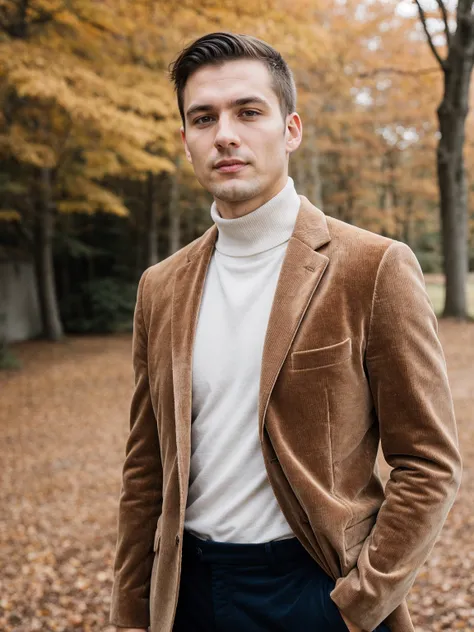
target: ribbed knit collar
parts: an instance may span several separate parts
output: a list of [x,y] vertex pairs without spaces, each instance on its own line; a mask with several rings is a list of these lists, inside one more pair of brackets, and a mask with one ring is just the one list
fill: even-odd
[[293,179],[289,176],[286,185],[277,195],[255,210],[240,218],[230,219],[223,218],[218,211],[214,201],[211,207],[211,216],[218,229],[218,237],[216,243],[216,250],[225,255],[238,257],[258,254],[271,249],[288,241],[293,231],[300,204],[300,199],[295,189]]

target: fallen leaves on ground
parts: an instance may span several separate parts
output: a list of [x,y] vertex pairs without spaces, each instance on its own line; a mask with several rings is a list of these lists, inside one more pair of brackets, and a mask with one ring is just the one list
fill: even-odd
[[[133,385],[130,336],[70,338],[62,343],[31,342],[15,345],[14,350],[24,366],[20,372],[0,373],[0,482],[0,631],[5,632],[111,632],[114,628],[108,624],[120,481],[128,427],[128,411]],[[474,630],[474,557],[473,536],[474,526],[472,465],[474,461],[474,376],[474,325],[441,321],[440,336],[445,350],[455,404],[464,463],[463,484],[435,548],[420,572],[409,596],[409,605],[417,632],[433,632],[441,630]],[[389,471],[382,465],[382,473],[386,477]]]

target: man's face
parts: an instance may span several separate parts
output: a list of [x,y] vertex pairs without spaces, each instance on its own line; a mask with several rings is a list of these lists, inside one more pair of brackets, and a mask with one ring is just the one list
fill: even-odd
[[288,172],[288,157],[301,143],[301,120],[296,112],[283,118],[278,99],[271,85],[271,76],[265,65],[261,61],[244,59],[226,62],[219,66],[205,66],[194,73],[188,80],[183,94],[186,128],[181,130],[187,157],[192,164],[197,178],[201,185],[214,196],[220,214],[226,218],[238,217],[254,210],[277,194],[286,183]]

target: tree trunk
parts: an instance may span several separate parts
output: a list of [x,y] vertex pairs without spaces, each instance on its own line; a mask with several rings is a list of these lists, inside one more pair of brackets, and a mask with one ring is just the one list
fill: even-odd
[[444,98],[437,111],[441,135],[437,151],[437,168],[440,197],[440,210],[442,230],[442,246],[446,284],[446,295],[443,316],[465,319],[467,315],[466,289],[468,274],[468,239],[466,178],[463,153],[465,138],[465,122],[468,110],[468,98],[470,73],[466,73],[462,59],[456,59],[460,53],[451,51],[448,61],[450,68],[445,70],[445,87]]
[[181,248],[181,228],[180,224],[181,216],[181,211],[179,203],[179,177],[180,158],[178,157],[175,162],[176,170],[172,176],[170,197],[169,204],[169,254],[172,255]]
[[469,90],[474,61],[474,23],[473,0],[459,0],[456,9],[456,32],[450,33],[446,7],[443,0],[437,0],[443,16],[448,53],[447,58],[442,58],[428,29],[427,18],[419,0],[415,0],[429,45],[444,74],[444,95],[437,111],[441,136],[437,150],[437,171],[440,196],[440,214],[441,220],[443,261],[446,280],[446,295],[443,316],[467,319],[466,289],[468,276],[468,238],[467,187],[464,160],[465,124],[469,109]]
[[156,191],[156,181],[153,173],[149,171],[147,182],[147,190],[148,188],[146,215],[145,230],[145,238],[144,242],[146,255],[145,260],[146,267],[152,266],[159,261],[158,248],[158,232],[157,228],[158,214],[158,203]]
[[46,339],[53,341],[57,341],[63,338],[63,330],[60,318],[56,292],[53,259],[53,240],[54,226],[53,207],[51,187],[51,171],[47,168],[42,168],[40,173],[41,179],[40,183],[41,199],[37,209],[35,232],[35,268],[37,283],[38,295],[43,327],[43,334]]

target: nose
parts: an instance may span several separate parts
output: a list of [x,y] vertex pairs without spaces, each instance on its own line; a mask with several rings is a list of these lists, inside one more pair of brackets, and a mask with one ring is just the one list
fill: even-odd
[[214,144],[216,148],[221,149],[227,148],[229,146],[239,147],[240,143],[240,139],[229,116],[222,115],[219,119],[216,128],[216,134]]

